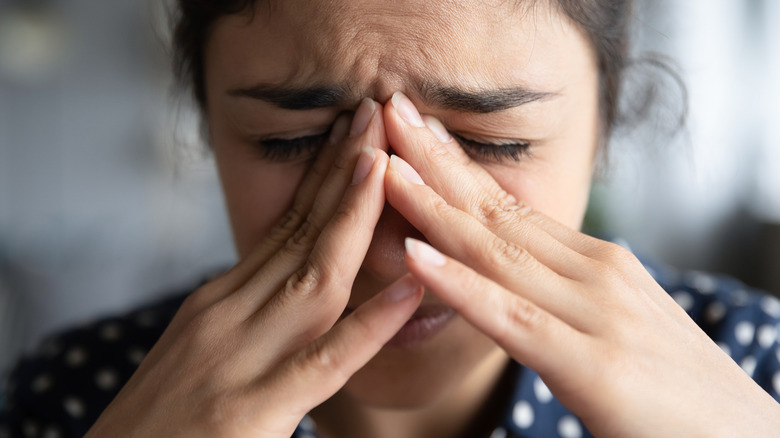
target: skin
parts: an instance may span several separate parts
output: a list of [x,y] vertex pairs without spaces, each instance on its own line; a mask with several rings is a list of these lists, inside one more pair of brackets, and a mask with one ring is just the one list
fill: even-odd
[[[487,400],[510,358],[538,371],[553,393],[598,436],[759,436],[780,428],[777,405],[713,344],[624,249],[579,233],[599,138],[597,75],[593,54],[579,29],[542,3],[524,11],[511,2],[343,2],[289,1],[249,14],[229,16],[217,21],[206,48],[207,122],[240,257],[239,265],[192,294],[137,372],[93,428],[88,436],[289,436],[302,416],[311,411],[324,437],[370,436],[375,437],[456,436],[470,426],[479,407]],[[474,92],[520,86],[551,94],[543,99],[491,113],[445,110],[419,89],[422,81]],[[339,105],[307,111],[282,109],[265,100],[234,93],[261,84],[297,88],[347,82],[351,91]],[[384,346],[421,303],[449,305],[459,314],[434,338],[406,347]],[[258,139],[300,137],[330,131],[330,138],[313,153],[283,161],[266,159]],[[445,130],[485,142],[530,141],[530,155],[498,161],[462,146]]]

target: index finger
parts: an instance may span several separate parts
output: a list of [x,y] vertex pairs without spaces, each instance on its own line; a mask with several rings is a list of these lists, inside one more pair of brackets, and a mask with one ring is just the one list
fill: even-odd
[[596,245],[596,239],[572,229],[532,209],[524,208],[520,202],[502,188],[489,172],[469,157],[438,120],[429,116],[421,116],[410,100],[401,93],[396,93],[385,108],[385,123],[388,140],[395,152],[419,172],[426,184],[432,188],[449,204],[473,216],[490,229],[508,240],[518,232],[510,224],[529,223],[575,251],[588,255]]

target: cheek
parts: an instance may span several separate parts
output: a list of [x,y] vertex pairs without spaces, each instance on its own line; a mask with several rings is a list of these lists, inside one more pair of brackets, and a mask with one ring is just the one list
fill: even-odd
[[289,209],[306,170],[306,166],[292,166],[272,165],[254,160],[231,157],[224,153],[215,152],[220,178],[231,223],[235,245],[240,259],[244,259]]
[[571,228],[580,230],[587,205],[592,174],[592,160],[584,159],[576,163],[557,162],[555,166],[547,166],[545,162],[525,168],[499,168],[487,169],[505,190],[519,200]]

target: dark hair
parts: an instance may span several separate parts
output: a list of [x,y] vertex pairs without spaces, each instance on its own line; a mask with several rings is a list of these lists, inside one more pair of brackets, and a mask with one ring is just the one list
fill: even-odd
[[[602,127],[602,140],[607,140],[619,118],[619,106],[623,73],[627,64],[629,31],[633,0],[558,0],[554,2],[562,12],[581,27],[588,37],[596,55],[599,74],[600,96],[600,111]],[[180,84],[188,85],[201,109],[206,110],[204,75],[204,50],[213,23],[222,16],[239,13],[255,5],[258,0],[177,0],[178,7],[173,16],[174,25],[173,48],[174,72]]]

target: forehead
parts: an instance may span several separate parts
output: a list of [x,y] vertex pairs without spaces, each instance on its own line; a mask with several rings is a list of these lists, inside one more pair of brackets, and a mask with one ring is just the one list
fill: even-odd
[[465,0],[364,0],[358,1],[318,0],[287,0],[270,2],[267,6],[261,0],[254,12],[225,16],[216,22],[206,48],[207,79],[232,87],[263,83],[307,86],[312,84],[349,83],[355,94],[381,100],[398,90],[411,92],[408,84],[429,81],[468,88],[478,88],[487,84],[506,87],[524,85],[553,90],[562,87],[567,74],[591,60],[589,47],[578,28],[545,1],[534,2]]

